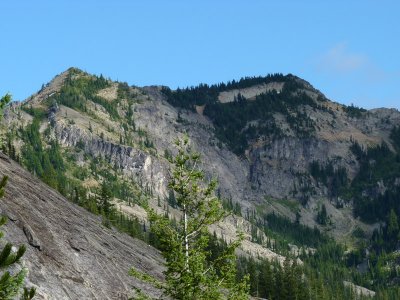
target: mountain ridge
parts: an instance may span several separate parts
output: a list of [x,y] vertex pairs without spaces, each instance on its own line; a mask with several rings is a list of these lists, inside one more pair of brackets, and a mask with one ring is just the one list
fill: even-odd
[[[174,141],[187,134],[195,150],[202,154],[207,178],[216,176],[219,182],[218,195],[226,209],[235,212],[236,216],[211,229],[228,242],[236,237],[236,230],[244,230],[246,238],[243,253],[284,261],[283,256],[298,255],[302,249],[313,252],[320,242],[300,241],[294,236],[281,238],[274,230],[271,222],[277,222],[275,214],[283,218],[280,222],[289,222],[310,234],[303,226],[322,232],[349,246],[349,251],[357,250],[386,225],[387,210],[363,219],[364,205],[375,205],[384,200],[382,207],[391,209],[385,193],[396,188],[400,175],[392,171],[390,177],[364,178],[361,173],[370,168],[379,168],[381,155],[391,156],[389,163],[395,165],[398,146],[392,136],[400,123],[400,112],[395,109],[364,109],[332,102],[307,82],[293,75],[274,74],[263,77],[249,77],[223,84],[208,85],[172,90],[164,86],[137,87],[88,74],[75,68],[69,68],[23,103],[13,104],[5,114],[9,142],[26,166],[40,177],[40,168],[29,157],[36,153],[27,147],[40,141],[41,161],[48,155],[56,173],[69,183],[66,187],[61,181],[43,178],[71,199],[79,196],[77,201],[89,201],[84,206],[96,213],[100,213],[93,201],[102,182],[107,182],[115,189],[114,204],[124,214],[130,214],[145,223],[146,214],[142,207],[148,206],[175,219],[179,218],[167,186],[169,175],[168,157],[175,154]],[[57,152],[63,161],[62,168],[53,155]],[[369,258],[364,255],[358,265]],[[313,239],[323,239],[317,233]],[[39,140],[31,140],[36,134]],[[385,170],[376,170],[381,175]]]
[[[324,98],[324,103],[328,108],[329,113],[333,115],[331,117],[329,114],[321,115],[315,114],[317,120],[323,118],[325,128],[316,131],[317,139],[328,143],[326,147],[333,147],[329,143],[334,142],[335,147],[341,143],[345,143],[350,144],[349,139],[354,139],[365,146],[378,144],[383,141],[390,145],[390,141],[388,137],[388,133],[383,133],[381,129],[376,133],[367,135],[365,134],[367,130],[358,128],[361,122],[365,122],[363,119],[359,120],[352,118],[344,121],[338,124],[333,124],[336,120],[338,115],[344,115],[345,113],[341,105],[330,101]],[[63,83],[70,73],[74,72],[78,74],[83,74],[88,77],[92,76],[76,68],[70,68],[56,77],[40,91],[22,103],[37,105],[46,99],[51,95],[60,89]],[[159,120],[149,115],[149,111],[157,112],[159,118],[167,117],[162,115],[162,110],[165,110],[165,114],[173,113],[170,108],[166,109],[165,102],[165,97],[162,93],[162,88],[152,86],[154,87],[134,88],[135,90],[139,89],[152,96],[150,98],[157,100],[153,104],[161,102],[161,106],[157,104],[156,106],[152,105],[151,106],[147,105],[147,115],[148,119],[153,119],[154,124]],[[293,139],[290,135],[293,133],[289,133],[289,136],[283,138],[282,141],[275,145],[271,144],[267,151],[273,154],[272,166],[280,159],[281,155],[290,155],[289,153],[283,154],[281,149],[297,149],[304,147],[296,141],[296,135]],[[258,140],[252,143],[251,147],[247,151],[247,160],[254,161],[264,160],[259,155],[266,150],[260,151],[264,145],[270,145],[270,139],[268,138],[265,140]],[[179,115],[186,117],[193,121],[193,124],[203,124],[200,126],[204,126],[212,129],[213,125],[207,118],[187,111],[188,112],[182,111],[180,114],[178,110],[178,114],[175,113],[176,119],[178,119]],[[370,112],[377,116],[374,121],[385,118],[399,119],[398,112],[394,110],[389,110],[375,109]],[[311,84],[293,75],[284,75],[289,78],[293,78],[298,82],[306,85],[304,86],[314,93],[312,97],[318,101],[318,97],[324,97],[322,93],[312,87]],[[250,170],[248,171],[247,175],[240,175],[245,178],[249,177],[254,182],[259,182],[263,180],[259,175],[263,176],[265,172],[262,171],[253,176],[253,170],[257,170],[259,164],[254,165],[250,168],[249,166],[243,168]],[[292,130],[279,112],[273,116],[281,128],[287,128],[286,130]],[[146,127],[151,130],[152,129],[151,122],[149,122],[140,116],[143,111],[139,111],[138,122],[140,127]],[[166,149],[173,140],[169,139],[167,143],[163,141],[163,139],[158,139],[160,143],[156,148],[161,149]],[[289,195],[287,188],[284,187],[285,193],[278,189],[276,192],[270,192],[271,196],[276,197],[280,195]],[[310,108],[305,107],[306,113],[312,117],[312,112]],[[58,138],[60,138],[63,133],[65,138],[69,135],[62,131],[58,133]],[[108,120],[107,111],[104,111],[105,115],[101,115],[103,119]],[[302,172],[309,167],[303,163],[301,170]],[[107,138],[112,138],[106,130],[104,133]],[[68,130],[69,123],[65,125],[63,130]],[[116,98],[117,91],[114,91],[114,94],[110,96]],[[106,126],[112,126],[116,128],[115,124],[110,123]],[[303,156],[305,151],[301,151],[304,153],[296,154],[298,156]],[[349,129],[350,121],[352,121],[352,129]],[[118,144],[115,134],[113,140]],[[170,124],[176,120],[169,119]],[[334,151],[343,152],[340,148]],[[214,138],[216,144],[218,142],[218,138]],[[137,110],[141,109],[141,105],[138,105]],[[88,129],[88,124],[82,129]],[[170,125],[164,124],[164,129]],[[316,147],[322,147],[317,142]],[[277,177],[272,175],[277,178],[282,179],[282,175]],[[320,151],[322,154],[328,150]],[[78,143],[76,139],[73,143],[74,144]],[[271,183],[265,186],[271,187]],[[165,196],[165,190],[161,193]],[[286,182],[283,186],[288,186]],[[323,157],[319,158],[322,162]],[[154,133],[153,135],[157,135],[159,133]],[[145,99],[146,95],[141,98]],[[101,108],[101,105],[97,105],[98,107]],[[81,117],[77,117],[75,121]],[[180,126],[184,129],[185,126]],[[70,114],[74,112],[69,111]],[[205,136],[203,132],[203,139]],[[290,169],[288,166],[286,170]],[[63,113],[69,113],[63,111]],[[251,153],[252,157],[249,156]]]

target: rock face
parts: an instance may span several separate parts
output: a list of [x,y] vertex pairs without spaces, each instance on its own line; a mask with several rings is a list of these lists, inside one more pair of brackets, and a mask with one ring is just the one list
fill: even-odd
[[161,295],[157,290],[127,275],[131,266],[162,279],[162,259],[158,251],[141,241],[103,226],[100,218],[71,203],[55,191],[48,187],[0,152],[0,176],[6,175],[10,177],[6,189],[6,196],[0,202],[1,214],[8,216],[8,222],[2,229],[5,233],[4,239],[16,245],[27,244],[27,250],[22,262],[29,270],[27,278],[28,284],[37,287],[37,299],[128,299],[133,287],[140,288],[147,294],[157,298]]
[[[29,106],[45,110],[46,116],[40,125],[43,133],[50,123],[52,133],[64,149],[89,157],[87,163],[93,158],[102,157],[128,177],[152,192],[149,202],[157,205],[157,198],[166,199],[169,165],[163,152],[175,153],[174,141],[187,133],[194,149],[202,155],[202,166],[208,177],[217,177],[221,197],[240,203],[243,213],[262,209],[262,213],[277,211],[294,220],[296,211],[280,204],[279,200],[301,201],[304,207],[300,207],[301,222],[312,227],[320,225],[315,222],[316,209],[323,203],[328,207],[334,227],[329,230],[335,237],[349,236],[355,225],[364,226],[354,219],[350,209],[340,209],[331,204],[342,199],[329,199],[327,187],[320,185],[309,173],[310,164],[317,160],[322,166],[332,162],[335,168],[344,167],[351,180],[358,172],[358,163],[350,148],[354,141],[365,147],[376,145],[385,142],[391,147],[390,130],[396,125],[400,125],[400,112],[393,109],[378,109],[366,111],[359,117],[349,114],[345,107],[328,99],[308,83],[298,78],[296,80],[302,87],[301,91],[311,97],[318,105],[314,107],[305,104],[298,107],[296,112],[305,115],[314,126],[310,135],[302,136],[294,131],[285,115],[276,111],[271,118],[284,134],[276,138],[265,136],[250,141],[244,156],[237,156],[216,137],[212,121],[202,114],[203,107],[196,113],[171,106],[158,86],[142,87],[125,87],[126,95],[119,96],[119,83],[109,82],[109,86],[97,92],[96,96],[113,105],[119,117],[115,120],[103,105],[81,96],[85,108],[75,109],[59,103],[45,104],[64,85],[70,69],[60,75],[21,105],[14,104],[5,113],[4,124],[18,128],[32,122],[32,116],[25,112]],[[272,82],[239,90],[235,89],[221,92],[218,99],[223,103],[233,101],[240,93],[252,101],[256,95],[268,91],[281,92],[284,83]],[[147,138],[152,143],[151,147],[143,146]],[[89,78],[89,74],[78,72],[82,77]],[[15,141],[17,149],[23,141]],[[254,120],[255,124],[266,120]]]
[[[329,232],[340,239],[350,234],[355,221],[349,208],[341,210],[330,204],[326,188],[318,185],[309,173],[309,166],[315,160],[323,165],[331,162],[337,167],[345,167],[351,180],[357,173],[359,165],[350,148],[354,140],[365,147],[374,146],[383,142],[391,146],[390,131],[395,125],[400,125],[400,112],[394,109],[376,109],[368,111],[360,118],[350,116],[342,105],[329,100],[307,82],[301,81],[307,94],[315,100],[324,99],[320,104],[324,109],[314,109],[306,105],[301,107],[305,114],[315,122],[315,131],[310,136],[302,137],[291,131],[285,117],[278,113],[274,115],[276,122],[287,135],[276,139],[261,139],[251,142],[244,158],[235,155],[215,137],[213,123],[205,116],[198,113],[176,109],[167,103],[159,87],[144,87],[144,92],[149,96],[148,100],[136,106],[136,123],[147,130],[154,141],[158,149],[170,149],[174,139],[187,132],[195,148],[205,157],[203,167],[209,173],[218,177],[220,191],[222,195],[240,203],[244,212],[261,206],[268,212],[274,210],[294,219],[294,213],[276,202],[272,201],[265,205],[264,197],[271,197],[275,199],[309,199],[306,207],[301,209],[301,222],[312,227],[319,226],[315,221],[315,209],[323,202],[330,207],[330,214],[335,225]],[[220,95],[220,102],[228,102],[240,93],[249,92],[248,96],[262,92],[265,87],[255,86],[245,91],[233,90]],[[294,193],[300,190],[310,190],[309,194]],[[281,86],[270,86],[279,92]],[[177,123],[178,115],[183,121]]]
[[158,194],[163,196],[167,195],[167,166],[160,161],[153,159],[148,153],[132,147],[122,145],[102,139],[75,126],[68,126],[60,122],[55,122],[54,130],[57,140],[64,146],[74,148],[79,143],[83,143],[84,152],[93,157],[97,157],[106,159],[121,170],[129,177],[135,177],[139,180],[149,183],[153,190]]
[[[338,239],[344,239],[360,226],[367,232],[374,227],[362,223],[353,217],[350,203],[345,207],[335,206],[333,199],[329,199],[328,187],[319,184],[309,171],[310,164],[317,160],[321,165],[332,164],[346,169],[350,179],[356,175],[359,165],[350,147],[354,141],[365,147],[386,143],[391,147],[390,132],[393,126],[400,125],[400,112],[393,109],[377,109],[363,112],[361,116],[349,114],[346,107],[331,101],[305,81],[296,78],[302,90],[318,104],[312,108],[309,104],[300,105],[295,112],[306,116],[314,129],[307,135],[299,135],[285,114],[274,112],[270,120],[254,120],[249,123],[272,121],[284,133],[278,137],[262,136],[250,141],[244,155],[237,156],[217,138],[213,122],[203,114],[204,106],[197,108],[197,112],[172,107],[166,100],[161,87],[154,86],[139,88],[113,82],[96,93],[97,101],[84,93],[75,95],[83,103],[79,108],[55,98],[71,73],[82,79],[94,78],[89,74],[71,69],[60,75],[23,103],[13,103],[5,112],[0,129],[17,131],[31,122],[34,114],[27,113],[33,108],[42,113],[40,132],[46,148],[50,140],[56,139],[67,154],[73,154],[73,163],[90,171],[87,165],[100,157],[122,177],[140,186],[150,206],[162,213],[169,208],[174,218],[179,218],[166,200],[169,171],[167,156],[176,154],[175,140],[188,134],[191,145],[202,157],[201,168],[205,170],[207,179],[217,177],[219,184],[218,191],[223,198],[240,204],[243,215],[256,211],[261,215],[275,211],[293,219],[299,213],[301,223],[326,230],[316,223],[316,210],[324,203],[334,226],[329,228],[329,233]],[[0,203],[1,210],[10,220],[6,227],[7,239],[16,244],[24,243],[29,245],[25,260],[31,272],[27,280],[38,287],[39,299],[126,299],[134,286],[157,298],[160,292],[126,275],[130,266],[158,277],[162,277],[161,258],[157,251],[142,242],[104,227],[100,219],[71,203],[0,154],[0,174],[10,175],[6,199]],[[243,251],[283,260],[269,250],[250,242],[251,225],[238,217],[212,228],[220,235],[229,240],[235,238],[238,227],[248,234]],[[267,91],[281,92],[285,84],[274,82],[241,89],[222,91],[217,99],[224,104],[235,100],[239,93],[251,101],[258,95]],[[120,208],[125,213],[139,216],[142,221],[147,217],[140,201],[134,207],[120,202]],[[14,143],[18,153],[24,143],[16,133]],[[88,173],[84,179],[98,184],[101,180]],[[385,189],[384,183],[377,183],[376,193],[382,193]]]

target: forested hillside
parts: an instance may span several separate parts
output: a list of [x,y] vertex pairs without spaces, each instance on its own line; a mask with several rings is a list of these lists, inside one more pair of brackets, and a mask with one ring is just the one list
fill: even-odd
[[[369,111],[353,106],[344,106],[331,101],[305,81],[292,75],[275,74],[262,77],[250,77],[225,83],[172,90],[167,87],[136,87],[89,74],[73,68],[61,74],[26,101],[12,104],[6,112],[2,128],[3,138],[2,151],[70,200],[101,217],[104,227],[115,227],[156,247],[162,247],[146,217],[146,209],[151,208],[175,222],[181,218],[175,195],[167,186],[170,179],[170,160],[177,153],[173,141],[187,134],[194,149],[200,153],[207,180],[216,177],[219,182],[217,193],[224,208],[234,216],[210,231],[209,257],[217,256],[235,236],[236,230],[245,231],[245,240],[238,257],[238,280],[246,274],[250,275],[250,290],[252,295],[269,299],[369,299],[375,294],[375,299],[397,299],[400,295],[398,285],[399,275],[398,252],[400,206],[398,200],[400,181],[400,112],[386,109]],[[362,292],[354,284],[372,290]]]

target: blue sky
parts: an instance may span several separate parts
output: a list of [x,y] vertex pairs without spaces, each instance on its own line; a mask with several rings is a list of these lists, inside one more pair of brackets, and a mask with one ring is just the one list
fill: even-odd
[[0,5],[1,18],[0,27],[0,95],[10,92],[16,100],[23,100],[59,73],[72,66],[94,73],[139,86],[161,84],[174,88],[201,83],[216,83],[246,76],[263,75],[270,73],[292,73],[305,79],[334,101],[370,108],[377,107],[400,107],[400,1],[370,1],[366,0],[340,1],[283,0],[279,1],[239,1],[229,0],[176,1],[68,0],[35,1],[1,0]]

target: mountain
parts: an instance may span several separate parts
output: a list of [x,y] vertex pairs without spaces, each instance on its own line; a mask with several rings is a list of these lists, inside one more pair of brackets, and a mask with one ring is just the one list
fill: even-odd
[[[235,213],[211,229],[219,237],[229,241],[234,238],[237,230],[245,231],[247,237],[242,248],[245,255],[273,258],[283,262],[285,256],[296,256],[307,264],[309,259],[301,254],[302,250],[319,253],[321,247],[338,247],[342,256],[340,263],[349,280],[376,290],[396,283],[397,275],[390,273],[397,269],[396,259],[382,257],[381,252],[394,253],[398,246],[395,237],[399,230],[398,226],[389,230],[389,217],[400,215],[400,207],[396,200],[400,193],[400,161],[398,151],[400,147],[400,112],[394,109],[382,109],[367,110],[353,106],[346,106],[329,100],[309,83],[293,75],[272,74],[264,77],[248,77],[226,83],[199,86],[174,90],[161,86],[138,87],[88,74],[76,68],[71,68],[57,76],[24,102],[12,104],[5,112],[2,128],[6,142],[3,151],[22,164],[31,172],[72,201],[99,215],[121,230],[152,243],[147,227],[145,207],[149,206],[174,218],[179,218],[174,200],[167,187],[170,176],[168,158],[176,153],[174,141],[186,134],[190,137],[192,147],[202,155],[202,166],[209,178],[216,176],[219,183],[218,193],[226,209]],[[372,259],[364,252],[365,247],[376,256],[372,267],[381,268],[382,262],[390,266],[385,274],[377,276],[370,266],[370,273],[360,279],[353,268],[360,268]],[[112,203],[116,209],[112,216],[106,214],[97,201],[102,185],[108,185],[112,194]],[[329,237],[333,238],[338,245],[331,246]],[[338,244],[346,244],[348,249],[342,249]],[[337,262],[333,260],[329,268]]]

